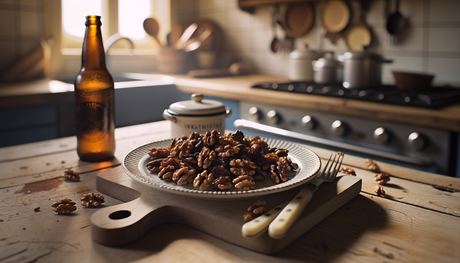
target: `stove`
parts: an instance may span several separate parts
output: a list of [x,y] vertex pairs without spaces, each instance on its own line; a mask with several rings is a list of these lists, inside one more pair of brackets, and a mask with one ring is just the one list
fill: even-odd
[[456,88],[448,86],[438,87],[432,87],[429,89],[415,92],[401,91],[393,85],[383,85],[377,88],[360,89],[360,90],[344,88],[342,85],[322,85],[311,82],[288,82],[284,83],[262,83],[253,85],[252,88],[258,89],[271,90],[322,96],[334,97],[359,100],[372,102],[415,107],[428,108],[434,109],[444,107],[460,100],[460,88]]
[[[244,134],[272,137],[335,150],[342,150],[361,157],[395,164],[415,169],[453,176],[460,174],[456,166],[457,153],[459,152],[458,135],[452,131],[367,118],[355,117],[342,114],[311,110],[261,103],[241,101],[239,105],[240,119],[235,121],[234,126],[243,130]],[[336,97],[382,103],[434,109],[446,106],[460,100],[460,89],[449,87],[435,87],[430,90],[418,92],[402,92],[394,86],[383,86],[378,88],[355,90],[347,89],[339,85],[320,85],[309,82],[293,82],[289,83],[262,83],[253,85],[252,88],[323,96]]]

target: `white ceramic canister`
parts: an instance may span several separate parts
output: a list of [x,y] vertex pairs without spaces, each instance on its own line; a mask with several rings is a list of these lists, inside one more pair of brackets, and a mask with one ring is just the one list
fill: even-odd
[[202,134],[212,130],[217,130],[220,134],[224,134],[225,130],[225,118],[231,115],[231,109],[224,106],[221,102],[212,100],[205,100],[203,94],[192,94],[191,100],[177,102],[170,105],[169,109],[165,109],[162,116],[171,123],[171,137],[175,138],[183,136],[188,136],[194,132]]
[[314,81],[314,73],[312,63],[315,60],[320,58],[320,54],[318,52],[314,51],[308,49],[308,45],[305,45],[303,48],[297,49],[291,52],[289,56],[289,69],[288,76],[291,81]]

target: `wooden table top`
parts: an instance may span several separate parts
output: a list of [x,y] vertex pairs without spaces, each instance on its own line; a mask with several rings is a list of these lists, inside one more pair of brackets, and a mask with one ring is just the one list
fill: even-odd
[[[167,121],[153,123],[121,128],[116,130],[117,145],[116,156],[113,160],[96,163],[81,162],[77,157],[75,137],[70,137],[10,147],[0,148],[0,262],[104,262],[303,262],[307,261],[320,262],[459,262],[460,254],[460,179],[413,170],[383,163],[379,163],[381,169],[392,176],[388,184],[383,186],[387,197],[378,197],[373,190],[377,183],[372,179],[375,173],[366,169],[363,158],[346,155],[344,166],[352,167],[362,179],[361,193],[304,234],[287,247],[274,255],[261,254],[229,243],[184,225],[168,223],[155,227],[139,239],[130,244],[117,247],[104,246],[92,240],[90,218],[99,208],[88,209],[77,203],[77,210],[70,216],[58,215],[52,211],[51,203],[67,197],[77,202],[84,193],[96,192],[96,174],[118,167],[125,154],[141,144],[169,138],[170,129]],[[81,182],[64,181],[62,175],[67,168],[80,172]],[[308,146],[324,160],[331,151]],[[121,204],[120,200],[106,196],[105,207]]]

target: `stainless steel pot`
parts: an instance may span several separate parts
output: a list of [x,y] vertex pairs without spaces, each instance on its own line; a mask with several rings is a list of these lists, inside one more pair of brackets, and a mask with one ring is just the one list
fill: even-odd
[[343,64],[339,61],[334,58],[334,53],[331,51],[329,51],[324,54],[322,58],[319,59],[312,62],[314,73],[314,82],[318,84],[338,84],[342,83],[343,79]]
[[308,49],[308,44],[303,47],[295,50],[290,53],[289,58],[289,69],[288,76],[291,81],[313,81],[314,75],[312,63],[316,59],[320,58],[320,54],[318,52]]
[[225,132],[225,118],[231,115],[231,109],[224,106],[221,102],[212,100],[205,100],[203,94],[192,94],[191,100],[177,102],[170,105],[169,109],[165,109],[163,113],[163,117],[171,122],[171,137],[175,138],[183,136],[187,136],[195,132],[203,134],[211,130],[216,130],[222,134]]
[[344,67],[343,78],[343,86],[346,88],[352,89],[373,88],[381,86],[382,64],[385,63],[391,63],[393,60],[385,60],[381,55],[374,53],[365,51],[361,52],[348,52],[344,53],[343,58]]

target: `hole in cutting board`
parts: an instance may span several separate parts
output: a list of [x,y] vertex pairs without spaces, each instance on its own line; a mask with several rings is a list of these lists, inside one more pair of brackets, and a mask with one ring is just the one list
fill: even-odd
[[110,214],[109,217],[110,219],[117,220],[123,219],[129,217],[131,214],[131,212],[126,210],[119,210],[121,211],[116,211]]

